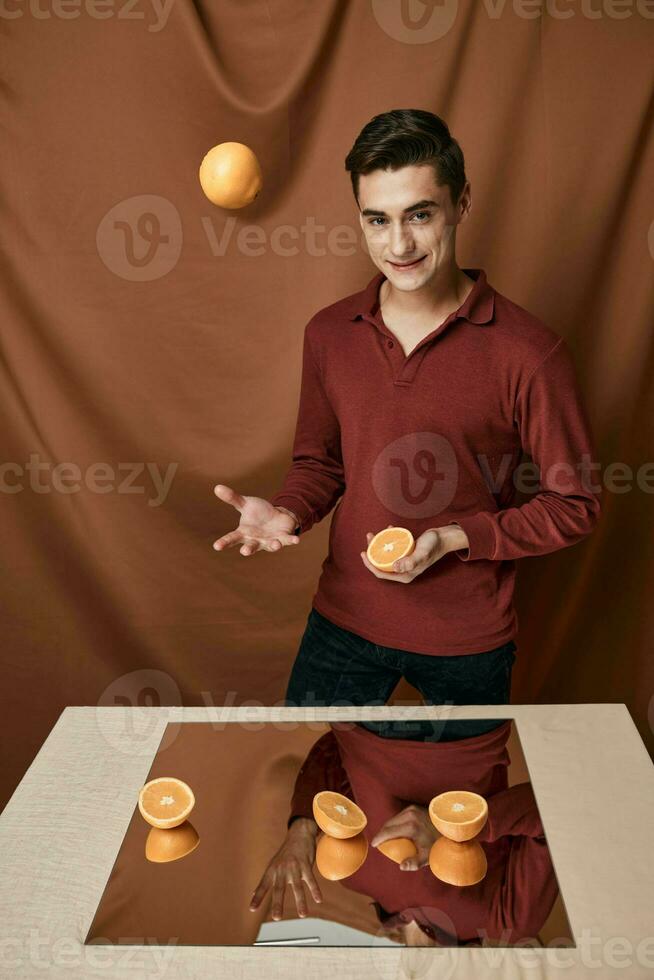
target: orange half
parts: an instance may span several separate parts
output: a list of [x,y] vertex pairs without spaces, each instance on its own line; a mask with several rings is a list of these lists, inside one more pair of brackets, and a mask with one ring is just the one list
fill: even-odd
[[483,880],[487,873],[487,859],[484,851],[479,842],[473,840],[456,842],[444,836],[438,838],[432,846],[429,857],[429,866],[433,876],[446,883],[461,887],[473,885]]
[[387,571],[392,571],[394,562],[407,556],[414,550],[415,542],[412,534],[408,529],[400,527],[390,527],[378,532],[371,540],[367,549],[367,556],[370,563],[380,570]]
[[429,806],[429,815],[433,824],[440,833],[451,840],[459,842],[470,840],[478,834],[486,823],[488,816],[488,807],[486,801],[481,795],[468,791],[456,790],[443,793],[433,798]]
[[405,860],[416,855],[417,850],[413,841],[408,838],[395,838],[383,842],[377,846],[377,849],[388,858],[400,865]]
[[169,829],[163,829],[151,827],[146,841],[145,854],[147,860],[156,863],[164,863],[180,859],[193,851],[199,843],[199,835],[190,822],[186,821],[180,825]]
[[313,801],[313,813],[317,824],[323,832],[333,838],[342,839],[352,838],[363,831],[367,824],[367,818],[361,809],[349,798],[339,793],[331,791],[323,791],[316,794]]
[[138,804],[141,814],[146,822],[155,828],[168,829],[181,825],[188,816],[194,807],[195,799],[193,792],[186,782],[174,777],[160,777],[150,781],[143,786],[139,793]]
[[324,834],[319,838],[316,849],[316,865],[321,875],[328,880],[337,881],[348,877],[353,874],[363,865],[368,853],[368,843],[363,832],[347,839],[337,839]]

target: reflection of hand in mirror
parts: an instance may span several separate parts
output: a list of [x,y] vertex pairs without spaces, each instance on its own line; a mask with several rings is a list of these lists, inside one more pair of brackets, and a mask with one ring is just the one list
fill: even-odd
[[306,818],[299,818],[294,820],[288,829],[286,837],[282,845],[270,861],[252,897],[249,908],[252,912],[258,908],[267,892],[272,889],[272,920],[280,920],[283,913],[284,892],[288,884],[292,889],[299,916],[304,918],[308,913],[303,881],[307,886],[312,897],[319,904],[323,899],[313,872],[316,850],[316,842],[318,827],[314,820]]
[[417,855],[405,859],[399,866],[401,870],[418,870],[428,864],[430,849],[435,841],[440,835],[433,825],[429,816],[428,808],[415,804],[411,804],[387,821],[372,838],[371,845],[376,847],[383,842],[396,838],[405,837],[413,841],[417,851]]

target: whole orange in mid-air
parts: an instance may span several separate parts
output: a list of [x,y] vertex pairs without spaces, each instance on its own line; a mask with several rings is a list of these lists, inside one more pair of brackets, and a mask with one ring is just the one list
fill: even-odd
[[212,147],[203,159],[199,169],[199,178],[204,193],[213,204],[226,209],[239,209],[253,202],[261,190],[263,181],[261,167],[255,154],[248,146],[239,142],[225,142]]
[[415,549],[415,542],[412,534],[409,530],[399,527],[387,527],[373,536],[367,548],[367,556],[370,563],[380,570],[392,572],[394,562],[409,555]]

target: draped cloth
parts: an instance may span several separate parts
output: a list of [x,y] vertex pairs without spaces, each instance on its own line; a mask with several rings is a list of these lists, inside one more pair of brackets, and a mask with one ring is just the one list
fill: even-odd
[[[589,540],[551,556],[520,562],[517,599],[520,630],[512,700],[519,702],[625,701],[652,747],[647,715],[654,678],[652,657],[654,561],[649,541],[654,480],[640,470],[652,454],[653,305],[651,21],[645,5],[546,4],[540,14],[530,5],[448,0],[443,4],[282,0],[146,3],[7,5],[2,17],[0,204],[2,383],[1,503],[3,648],[1,804],[6,802],[65,705],[274,703],[282,698],[326,550],[330,517],[295,548],[243,558],[236,549],[216,553],[211,542],[237,525],[238,513],[212,495],[216,482],[269,499],[288,468],[298,400],[303,328],[315,311],[363,287],[375,271],[364,248],[344,159],[361,127],[379,112],[402,107],[428,108],[443,117],[464,149],[473,210],[457,238],[457,260],[462,267],[483,267],[499,290],[540,317],[567,340],[574,358],[603,465],[624,463],[620,492],[605,493],[601,524]],[[230,139],[251,145],[262,165],[265,186],[253,204],[238,213],[209,204],[196,177],[208,148]]]

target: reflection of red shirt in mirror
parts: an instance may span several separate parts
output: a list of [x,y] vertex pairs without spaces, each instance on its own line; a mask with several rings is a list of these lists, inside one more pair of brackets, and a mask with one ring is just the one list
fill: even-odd
[[410,918],[426,925],[452,922],[459,943],[486,937],[508,944],[536,935],[550,914],[558,889],[533,791],[529,782],[508,788],[507,768],[510,761],[506,745],[512,722],[508,721],[489,733],[456,741],[430,742],[384,738],[351,723],[336,724],[315,743],[296,779],[289,820],[297,816],[312,817],[312,801],[315,793],[326,788],[343,793],[360,805],[369,820],[365,832],[369,842],[385,822],[412,802],[426,807],[435,795],[455,788],[477,792],[487,800],[489,811],[487,824],[478,836],[488,859],[488,873],[482,882],[468,887],[453,887],[435,878],[428,866],[416,871],[401,871],[397,865],[371,846],[363,866],[342,884],[373,899],[392,915],[410,910]]

